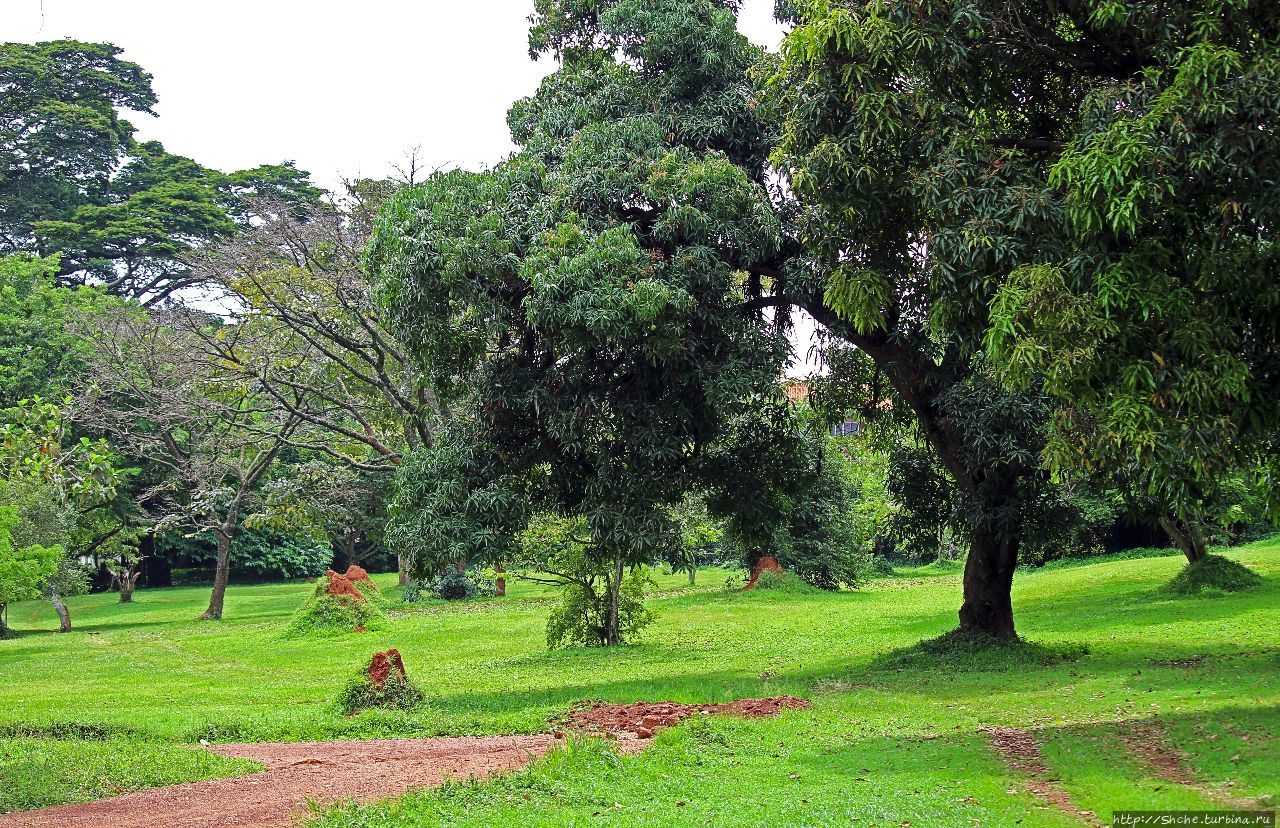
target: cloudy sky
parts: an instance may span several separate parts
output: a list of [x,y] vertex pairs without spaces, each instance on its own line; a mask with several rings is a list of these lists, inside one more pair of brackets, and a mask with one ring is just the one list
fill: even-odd
[[[223,0],[190,4],[168,0],[0,0],[0,34],[4,41],[31,42],[61,38],[111,42],[153,75],[159,101],[154,116],[133,117],[141,139],[160,139],[169,150],[226,171],[292,159],[324,186],[333,187],[344,177],[387,176],[415,146],[426,169],[459,166],[474,168],[495,162],[511,151],[504,116],[511,102],[534,91],[542,77],[555,68],[550,60],[531,61],[525,39],[533,0],[376,0],[337,4],[273,0]],[[783,33],[772,18],[773,0],[746,0],[740,19],[741,31],[758,44],[775,49]],[[795,343],[800,354],[807,350],[811,326],[805,324]],[[791,373],[808,373],[798,364]]]
[[[166,0],[0,0],[0,31],[5,41],[31,42],[65,37],[114,43],[154,76],[158,117],[134,117],[141,138],[161,140],[169,150],[227,171],[290,158],[330,187],[343,176],[382,176],[415,145],[427,166],[478,166],[496,161],[510,151],[504,114],[512,101],[531,92],[553,67],[548,59],[534,62],[527,55],[526,31],[533,0],[476,0],[460,3],[437,0],[380,0],[335,4],[249,0],[189,3]],[[748,0],[741,22],[744,33],[762,45],[775,47],[781,33],[771,17],[773,0]]]

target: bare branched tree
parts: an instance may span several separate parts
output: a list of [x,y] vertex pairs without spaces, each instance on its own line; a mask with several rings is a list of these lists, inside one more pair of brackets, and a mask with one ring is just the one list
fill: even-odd
[[192,262],[203,283],[221,288],[231,316],[242,323],[251,320],[258,333],[252,349],[207,331],[206,347],[218,353],[228,368],[257,383],[278,404],[309,425],[289,438],[293,446],[317,451],[356,469],[391,471],[406,452],[432,444],[434,424],[449,415],[418,370],[380,322],[372,284],[360,262],[374,207],[367,200],[385,195],[372,181],[349,185],[351,199],[301,216],[294,207],[257,203],[253,211],[262,218],[257,226],[222,244],[209,248]]
[[140,494],[139,500],[151,507],[152,529],[177,528],[214,534],[217,550],[215,579],[209,606],[201,618],[214,621],[222,618],[231,547],[243,512],[281,450],[289,444],[306,420],[296,412],[306,406],[297,394],[285,405],[222,360],[220,351],[209,347],[210,342],[231,343],[226,347],[245,347],[257,334],[245,326],[218,326],[215,319],[187,311],[143,311],[132,309],[97,318],[81,332],[93,345],[88,385],[75,400],[74,416],[85,428],[110,435],[121,449],[137,458],[147,458],[165,471],[158,483]]

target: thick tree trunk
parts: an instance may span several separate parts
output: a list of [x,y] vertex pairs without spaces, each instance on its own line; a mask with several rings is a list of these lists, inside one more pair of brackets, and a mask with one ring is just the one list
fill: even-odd
[[120,603],[131,603],[136,581],[130,572],[126,572],[123,576],[118,578]]
[[621,643],[620,628],[620,597],[621,583],[624,572],[624,564],[620,555],[615,561],[612,577],[608,585],[606,620],[602,638],[604,646],[616,646]]
[[1167,515],[1162,515],[1159,519],[1159,524],[1168,536],[1170,540],[1186,557],[1189,563],[1195,563],[1204,558],[1207,553],[1207,544],[1202,529],[1193,521],[1181,521]]
[[506,595],[506,580],[503,576],[505,572],[505,568],[501,565],[495,565],[495,571],[496,575],[495,582],[495,596],[502,597]]
[[238,515],[233,511],[231,519],[215,532],[217,540],[217,555],[214,581],[208,609],[200,616],[200,620],[221,620],[223,613],[225,596],[229,575],[229,557],[231,545],[237,525]]
[[692,586],[696,585],[696,578],[697,568],[694,566],[690,566],[688,573],[688,584]]
[[960,630],[968,633],[983,634],[1004,639],[1016,639],[1011,600],[1011,589],[1019,542],[1017,538],[999,537],[996,533],[976,531],[972,537],[963,577],[964,600],[959,613]]
[[62,633],[70,632],[72,628],[70,615],[67,607],[61,596],[55,593],[50,596],[52,605],[59,618],[60,624],[59,632]]

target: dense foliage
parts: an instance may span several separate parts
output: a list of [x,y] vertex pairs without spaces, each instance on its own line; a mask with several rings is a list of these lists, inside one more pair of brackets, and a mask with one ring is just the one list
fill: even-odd
[[1276,246],[1280,144],[1273,127],[1280,102],[1280,21],[1268,2],[1162,4],[1132,2],[1084,4],[1090,16],[1073,21],[1079,42],[1104,45],[1111,54],[1075,86],[1064,119],[1038,124],[1038,137],[1055,147],[1033,183],[1053,207],[1053,243],[1041,260],[1017,267],[996,296],[990,342],[1008,379],[1019,384],[1042,381],[1058,405],[1046,458],[1055,469],[1094,465],[1132,483],[1162,516],[1171,536],[1193,561],[1204,554],[1219,488],[1237,469],[1267,464],[1258,486],[1273,510],[1280,510],[1275,484],[1280,384],[1280,254]]
[[535,505],[586,521],[588,555],[609,575],[604,643],[617,643],[624,569],[661,558],[671,522],[667,510],[697,486],[732,487],[733,469],[704,462],[732,415],[773,395],[782,342],[742,310],[744,267],[773,255],[782,239],[763,181],[763,128],[747,106],[746,71],[759,54],[737,31],[731,7],[706,0],[623,1],[590,6],[539,3],[530,42],[535,54],[554,53],[562,67],[509,112],[509,125],[521,152],[487,172],[443,172],[391,199],[374,235],[369,259],[381,276],[390,327],[428,367],[429,377],[447,400],[466,404],[467,422],[439,440],[402,478],[401,514],[440,555],[498,563]]

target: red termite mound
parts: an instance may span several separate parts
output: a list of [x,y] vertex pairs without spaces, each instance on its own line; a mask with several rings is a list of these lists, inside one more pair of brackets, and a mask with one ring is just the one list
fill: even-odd
[[346,576],[339,574],[332,570],[328,570],[326,575],[328,579],[327,594],[340,600],[345,596],[352,598],[356,601],[363,602],[365,597]]
[[354,584],[359,584],[359,589],[370,589],[377,591],[376,585],[372,581],[366,570],[358,565],[351,564],[345,574],[345,577]]
[[750,578],[743,591],[749,590],[755,587],[758,579],[762,573],[767,571],[781,574],[785,571],[776,560],[773,556],[766,555],[761,558],[752,569]]
[[397,649],[390,649],[385,652],[379,652],[374,654],[367,672],[370,682],[378,688],[384,687],[393,670],[401,681],[405,680],[407,676],[402,658]]

